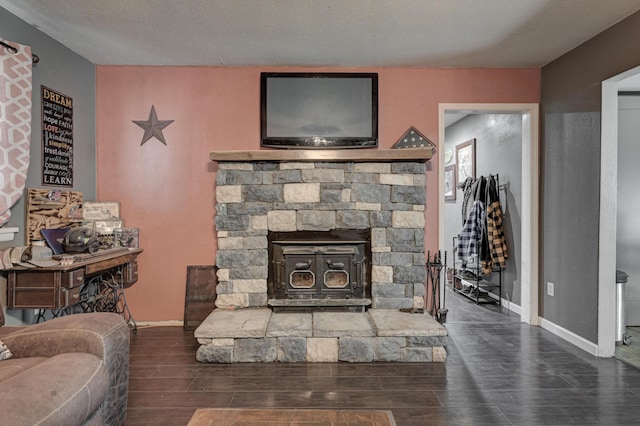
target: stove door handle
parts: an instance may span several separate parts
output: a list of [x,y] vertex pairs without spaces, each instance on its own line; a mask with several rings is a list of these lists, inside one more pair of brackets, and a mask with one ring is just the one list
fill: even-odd
[[329,259],[326,261],[329,268],[334,269],[344,269],[344,265],[345,266],[343,262],[339,262],[335,263]]
[[306,262],[298,262],[295,264],[295,268],[296,270],[305,269],[310,269],[312,262],[311,260],[307,260]]

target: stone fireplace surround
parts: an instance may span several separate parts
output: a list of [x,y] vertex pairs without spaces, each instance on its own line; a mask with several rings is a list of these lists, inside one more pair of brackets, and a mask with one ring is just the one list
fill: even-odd
[[371,230],[371,281],[372,309],[424,308],[425,259],[424,250],[425,162],[410,162],[362,163],[304,162],[258,162],[220,163],[216,179],[216,224],[218,243],[216,258],[218,281],[216,307],[225,309],[234,308],[263,307],[267,305],[268,253],[268,232],[279,232],[349,230]]
[[[425,287],[424,214],[426,191],[425,160],[418,160],[292,161],[249,159],[245,161],[219,161],[216,182],[216,224],[218,243],[216,262],[218,279],[216,309],[194,333],[202,346],[197,354],[198,361],[213,362],[348,360],[354,362],[375,361],[444,361],[447,331],[428,315],[400,313],[400,309],[423,309]],[[370,231],[371,251],[370,292],[372,305],[367,313],[314,314],[272,313],[268,306],[268,233],[287,233],[299,231],[333,231],[360,230]],[[332,318],[341,318],[345,324],[354,324],[352,328],[333,324],[333,332],[323,329]],[[351,353],[375,354],[340,359],[339,353]],[[245,319],[236,325],[234,321],[241,317]],[[382,349],[390,344],[394,349]]]

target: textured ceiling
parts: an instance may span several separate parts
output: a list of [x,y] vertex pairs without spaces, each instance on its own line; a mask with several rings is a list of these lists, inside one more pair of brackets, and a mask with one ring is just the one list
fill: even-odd
[[[262,66],[325,66],[356,67],[407,66],[450,67],[539,67],[549,62],[636,11],[640,9],[640,0],[253,0],[0,0],[0,5],[96,64],[165,65]],[[0,36],[11,39],[11,34],[2,34],[0,28]]]

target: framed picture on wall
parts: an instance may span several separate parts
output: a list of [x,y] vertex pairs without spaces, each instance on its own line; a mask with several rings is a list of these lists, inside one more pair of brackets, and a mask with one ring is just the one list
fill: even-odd
[[456,201],[456,165],[452,164],[444,168],[444,201]]
[[475,179],[476,170],[475,169],[475,139],[471,139],[456,146],[457,182],[463,183],[469,177]]

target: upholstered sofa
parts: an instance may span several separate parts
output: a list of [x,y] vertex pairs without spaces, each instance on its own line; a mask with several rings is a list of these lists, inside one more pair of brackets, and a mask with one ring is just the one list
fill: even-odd
[[121,425],[125,422],[128,387],[128,365],[130,332],[128,326],[121,316],[113,313],[87,313],[64,316],[41,323],[11,330],[11,327],[3,327],[4,317],[0,306],[0,339],[12,354],[11,358],[0,361],[0,425]]

